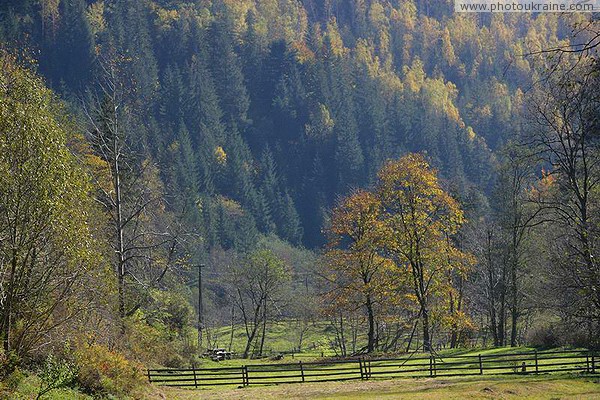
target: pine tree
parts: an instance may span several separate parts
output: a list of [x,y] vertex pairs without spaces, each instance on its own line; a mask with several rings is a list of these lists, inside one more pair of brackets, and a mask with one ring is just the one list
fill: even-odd
[[211,39],[211,71],[215,79],[221,107],[224,113],[224,119],[229,129],[245,129],[248,122],[249,97],[246,89],[240,60],[234,47],[232,32],[228,29],[229,23],[226,19],[218,19],[210,26],[209,35]]
[[173,125],[182,119],[185,111],[184,106],[185,91],[183,81],[180,70],[176,64],[168,64],[163,73],[163,76],[161,80],[161,89],[159,103],[159,113],[163,121],[171,125]]
[[303,230],[301,226],[300,219],[293,200],[287,191],[281,198],[278,212],[279,216],[278,229],[279,236],[285,239],[296,246],[301,243],[303,235]]
[[58,88],[60,83],[64,81],[64,88],[75,93],[85,88],[91,82],[92,58],[94,54],[94,41],[89,24],[86,17],[86,5],[84,0],[67,0],[60,3],[60,23],[57,35],[48,37],[47,46],[43,51],[49,55],[43,58],[40,67],[43,72],[50,76],[54,86]]

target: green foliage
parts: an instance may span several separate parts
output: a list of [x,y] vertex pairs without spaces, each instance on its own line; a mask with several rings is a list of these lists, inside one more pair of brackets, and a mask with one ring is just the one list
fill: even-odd
[[42,383],[37,394],[36,400],[39,399],[47,393],[55,389],[58,389],[70,386],[76,380],[77,372],[75,365],[68,361],[59,359],[51,354],[48,355],[41,368],[39,375]]
[[3,398],[4,392],[10,393],[15,391],[18,387],[25,377],[25,375],[20,369],[16,368],[14,370],[3,378],[0,383],[0,398]]
[[38,345],[45,335],[79,312],[85,301],[80,285],[95,274],[100,261],[92,246],[92,234],[88,224],[93,208],[88,179],[82,167],[67,147],[70,123],[63,108],[40,78],[21,67],[13,57],[2,52],[0,56],[0,165],[0,211],[0,291],[5,294],[0,311],[0,327],[5,349],[13,350],[21,356],[26,356],[31,348]]

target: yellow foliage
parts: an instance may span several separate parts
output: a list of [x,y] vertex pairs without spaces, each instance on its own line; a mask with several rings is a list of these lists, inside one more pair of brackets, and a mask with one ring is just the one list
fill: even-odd
[[301,64],[316,60],[315,59],[315,55],[313,51],[308,47],[304,41],[296,41],[292,43],[292,48],[296,57],[296,60]]
[[377,191],[381,204],[383,221],[389,234],[385,246],[388,255],[395,263],[400,274],[406,274],[411,277],[412,293],[406,295],[407,299],[417,302],[421,307],[429,309],[435,297],[446,298],[453,289],[451,280],[446,278],[451,275],[464,276],[474,261],[473,256],[460,250],[454,246],[450,238],[456,233],[464,221],[463,213],[457,201],[444,191],[439,184],[436,171],[430,167],[425,157],[419,154],[409,154],[398,160],[389,162],[380,170]]
[[[396,306],[416,313],[422,308],[433,311],[445,318],[448,308],[447,301],[454,302],[457,297],[457,290],[453,285],[453,278],[464,279],[475,261],[473,256],[455,247],[451,239],[464,222],[464,216],[457,201],[444,191],[438,182],[437,171],[431,168],[425,157],[419,154],[409,154],[396,161],[389,161],[378,174],[379,181],[374,191],[357,190],[342,200],[332,213],[328,234],[329,240],[326,255],[329,280],[337,285],[336,289],[328,294],[326,304],[330,310],[355,309],[369,299],[377,301],[380,312]],[[467,325],[466,316],[452,311],[451,316],[455,325],[460,317],[460,326]]]
[[227,155],[224,150],[221,146],[217,146],[215,149],[214,153],[215,157],[217,163],[222,166],[226,165],[227,161]]
[[341,202],[333,211],[330,228],[328,230],[329,241],[326,257],[330,279],[337,284],[336,290],[328,294],[327,309],[336,310],[354,304],[365,304],[367,296],[384,306],[392,300],[394,295],[390,279],[391,261],[380,255],[380,250],[389,234],[380,218],[381,210],[379,200],[373,193],[362,190],[357,190]]
[[158,6],[156,10],[157,16],[157,22],[162,30],[172,29],[173,23],[177,21],[180,17],[178,11],[173,9],[173,10],[164,9],[159,7]]
[[96,344],[82,346],[75,353],[75,357],[78,370],[78,378],[79,384],[91,392],[109,394],[117,397],[122,398],[130,394],[136,389],[145,383],[142,366],[130,361],[121,354],[102,345]]
[[422,61],[418,59],[415,59],[410,67],[405,66],[403,70],[404,71],[406,87],[414,93],[418,93],[420,91],[423,84],[425,80],[425,73]]
[[449,30],[445,27],[442,37],[442,53],[444,58],[448,65],[453,66],[457,64],[457,58],[452,44]]
[[221,196],[219,198],[221,204],[225,209],[229,215],[236,216],[238,216],[243,215],[244,212],[242,207],[239,203],[234,200]]
[[338,29],[337,23],[335,18],[332,18],[327,24],[324,41],[327,47],[327,50],[334,56],[341,57],[345,55],[348,51],[344,46],[343,40]]
[[373,54],[373,47],[364,39],[359,39],[356,44],[354,51],[356,59],[358,63],[362,64],[367,71],[370,76],[375,77],[379,75],[380,70],[380,66],[379,57]]

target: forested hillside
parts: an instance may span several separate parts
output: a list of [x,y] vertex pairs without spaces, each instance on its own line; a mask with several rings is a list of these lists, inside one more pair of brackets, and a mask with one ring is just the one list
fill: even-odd
[[[551,135],[535,135],[548,129],[558,135],[573,117],[573,126],[594,129],[595,95],[585,90],[595,83],[595,54],[543,53],[581,42],[589,16],[584,14],[454,14],[452,1],[344,0],[25,0],[0,3],[3,104],[31,104],[30,121],[7,105],[0,124],[12,133],[44,120],[53,134],[14,151],[22,156],[49,152],[39,165],[74,164],[70,178],[50,170],[29,184],[42,188],[29,205],[55,217],[57,197],[66,196],[62,218],[54,224],[65,244],[80,241],[55,263],[69,281],[63,292],[50,282],[14,278],[32,275],[36,262],[49,263],[62,244],[18,247],[20,206],[8,199],[0,208],[14,211],[0,227],[3,348],[29,361],[62,343],[49,332],[64,324],[75,338],[82,325],[93,326],[99,347],[79,351],[111,352],[114,346],[141,362],[178,365],[189,362],[198,312],[196,267],[202,263],[204,302],[201,325],[210,346],[212,329],[229,325],[245,326],[243,356],[262,355],[269,322],[293,318],[301,347],[303,333],[317,320],[331,320],[331,348],[343,356],[358,351],[396,351],[407,335],[409,349],[418,324],[422,324],[424,349],[430,349],[432,332],[451,337],[452,347],[484,334],[495,345],[524,343],[540,325],[563,318],[570,320],[585,344],[597,343],[599,269],[594,258],[597,232],[597,150],[558,153]],[[571,254],[587,273],[574,272],[554,313],[544,307],[544,292],[551,288]],[[413,216],[413,232],[397,222],[411,196],[401,190],[426,177],[421,190],[431,204],[414,200],[424,219]],[[407,256],[404,246],[422,234],[425,253]],[[34,287],[48,302],[43,310],[25,294]],[[353,347],[344,343],[344,328],[355,331]],[[412,278],[389,272],[402,266],[410,269]],[[32,320],[49,340],[30,333]],[[0,158],[7,171],[19,160]],[[367,221],[366,231],[356,238],[354,229]],[[0,188],[19,187],[8,179],[0,181]],[[594,161],[579,167],[581,152]],[[589,100],[590,104],[566,104],[574,98]],[[25,191],[5,192],[8,198],[23,196]],[[71,275],[78,261],[86,272]],[[56,307],[72,297],[71,308]],[[29,176],[28,169],[7,175]],[[12,152],[9,139],[0,148]],[[37,222],[24,218],[22,227]],[[364,270],[352,272],[357,261]],[[551,123],[560,113],[562,124]],[[44,250],[49,258],[38,262]]]
[[[323,243],[321,232],[324,215],[338,197],[351,188],[368,184],[383,161],[410,151],[425,151],[461,192],[469,189],[489,193],[495,151],[520,129],[519,117],[524,94],[537,77],[532,62],[519,56],[568,41],[573,21],[550,14],[537,17],[508,15],[490,17],[453,14],[450,2],[326,1],[96,1],[72,0],[4,3],[0,38],[5,43],[28,48],[39,62],[39,71],[53,89],[74,103],[101,80],[101,60],[118,59],[117,65],[133,120],[128,130],[137,147],[155,163],[170,194],[192,204],[202,203],[202,210],[192,209],[186,217],[202,235],[208,248],[219,245],[225,248],[251,246],[256,233],[274,233],[292,243],[315,247]],[[236,218],[234,207],[239,205],[245,212]]]

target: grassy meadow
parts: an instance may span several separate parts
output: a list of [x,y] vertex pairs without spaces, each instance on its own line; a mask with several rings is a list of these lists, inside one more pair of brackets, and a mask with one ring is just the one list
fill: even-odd
[[200,398],[209,400],[248,399],[371,399],[523,399],[600,399],[600,377],[560,374],[548,375],[521,377],[500,377],[496,376],[464,378],[393,379],[385,380],[295,384],[252,387],[232,389],[191,390],[168,388],[159,388],[156,396],[163,394],[166,398],[176,400],[188,400]]

